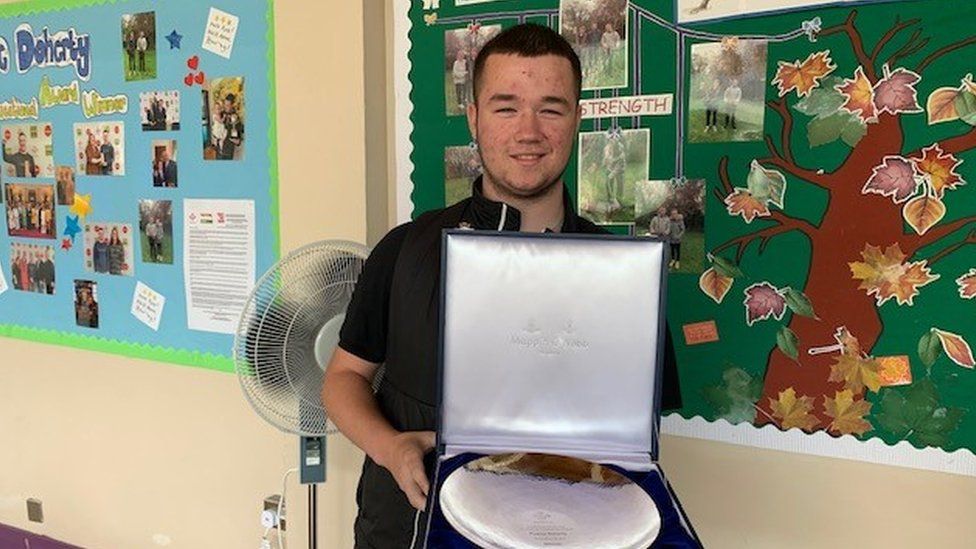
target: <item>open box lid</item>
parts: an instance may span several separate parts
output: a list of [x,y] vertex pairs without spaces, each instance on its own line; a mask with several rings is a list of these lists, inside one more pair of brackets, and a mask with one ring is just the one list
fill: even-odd
[[581,457],[593,461],[625,463],[657,461],[661,376],[665,336],[666,244],[660,240],[609,235],[578,235],[449,230],[443,236],[441,295],[441,377],[439,445],[444,453],[534,451]]

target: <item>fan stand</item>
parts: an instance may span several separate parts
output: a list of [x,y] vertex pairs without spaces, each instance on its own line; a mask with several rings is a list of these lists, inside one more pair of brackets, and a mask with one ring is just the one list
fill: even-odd
[[301,437],[300,446],[301,464],[299,470],[300,483],[308,485],[308,549],[317,549],[317,483],[325,483],[326,473],[325,463],[326,441],[325,437]]

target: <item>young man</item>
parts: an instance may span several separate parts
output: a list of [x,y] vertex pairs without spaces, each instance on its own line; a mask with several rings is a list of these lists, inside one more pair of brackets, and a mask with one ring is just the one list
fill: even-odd
[[[430,485],[424,459],[435,443],[438,323],[439,313],[440,240],[442,229],[463,226],[478,229],[536,232],[599,233],[601,229],[578,216],[561,180],[577,137],[581,112],[578,104],[581,84],[580,62],[570,45],[552,29],[531,24],[511,27],[490,40],[479,53],[473,66],[474,102],[467,107],[468,128],[479,146],[484,175],[473,183],[473,196],[448,208],[430,212],[392,230],[373,250],[358,281],[336,349],[326,372],[323,401],[337,427],[367,454],[357,496],[359,511],[355,526],[356,547],[409,547],[413,540],[423,540],[423,510]],[[664,398],[665,407],[675,407],[678,397],[672,349],[668,338]],[[371,387],[380,363],[385,363],[385,372],[375,395]]]
[[33,156],[27,152],[27,138],[25,133],[21,132],[18,135],[18,148],[17,152],[10,154],[7,153],[6,147],[3,148],[3,161],[13,165],[16,177],[37,177],[38,171]]
[[109,130],[105,129],[102,133],[102,141],[99,150],[101,161],[101,175],[111,175],[113,174],[115,155],[115,149],[111,142]]

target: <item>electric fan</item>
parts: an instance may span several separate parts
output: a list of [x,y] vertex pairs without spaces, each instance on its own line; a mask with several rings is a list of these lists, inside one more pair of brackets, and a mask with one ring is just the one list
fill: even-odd
[[278,262],[258,280],[243,309],[236,334],[233,355],[237,375],[248,402],[261,417],[280,430],[300,436],[300,481],[308,486],[309,508],[309,548],[316,548],[316,483],[325,482],[325,435],[335,431],[320,400],[325,368],[339,339],[339,332],[356,282],[369,251],[365,246],[353,242],[332,240],[309,244],[294,251]]

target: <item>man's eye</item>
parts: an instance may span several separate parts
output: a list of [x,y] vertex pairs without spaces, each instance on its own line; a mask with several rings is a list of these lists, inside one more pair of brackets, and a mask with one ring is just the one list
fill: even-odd
[[562,111],[550,109],[546,109],[541,111],[541,113],[550,116],[560,116],[564,113]]
[[509,107],[503,107],[495,110],[496,113],[502,113],[509,114],[514,113],[517,111],[513,108]]

